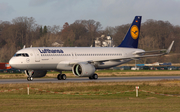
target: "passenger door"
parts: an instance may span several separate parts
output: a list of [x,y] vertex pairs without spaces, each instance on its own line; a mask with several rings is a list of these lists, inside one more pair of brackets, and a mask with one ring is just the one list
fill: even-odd
[[35,62],[40,62],[40,53],[36,50],[34,50],[35,58]]

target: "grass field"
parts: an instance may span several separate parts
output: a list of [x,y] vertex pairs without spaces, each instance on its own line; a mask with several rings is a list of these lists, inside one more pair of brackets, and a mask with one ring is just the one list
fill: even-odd
[[[41,111],[44,112],[60,112],[58,111],[65,112],[85,112],[83,111],[90,112],[105,112],[109,111],[114,112],[124,111],[129,112],[137,112],[141,111],[146,112],[167,112],[172,111],[176,112],[180,110],[180,97],[177,97],[177,95],[180,95],[180,80],[161,80],[163,81],[135,82],[92,82],[84,83],[86,82],[76,83],[55,83],[33,84],[0,84],[0,111],[5,112],[32,112],[30,111],[37,112]],[[140,87],[139,98],[135,97],[135,91],[130,90],[134,90],[137,85]],[[156,93],[167,94],[176,95],[174,96],[168,96],[146,92],[140,91],[143,90],[150,91]],[[31,86],[30,91],[30,95],[27,95],[27,85]],[[67,93],[65,94],[51,93],[50,91],[62,93]],[[13,89],[18,89],[13,91],[5,91],[7,90],[11,90]],[[21,90],[17,90],[20,88],[25,88]],[[32,89],[36,87],[38,89]],[[113,94],[107,94],[111,92]],[[40,91],[45,90],[47,91]],[[123,92],[128,91],[130,92]],[[120,92],[122,93],[115,93]]]

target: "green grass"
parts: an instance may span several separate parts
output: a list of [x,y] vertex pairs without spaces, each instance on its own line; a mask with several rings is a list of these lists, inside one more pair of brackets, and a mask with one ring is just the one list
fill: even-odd
[[[23,95],[20,96],[16,95],[8,95],[10,96],[5,95],[3,99],[1,97],[1,111],[5,112],[7,111],[20,112],[24,112],[24,111],[28,112],[33,111],[33,112],[37,112],[41,111],[46,112],[53,111],[51,112],[62,111],[69,112],[73,111],[78,112],[82,112],[87,111],[85,112],[99,111],[97,112],[104,111],[102,112],[109,111],[118,111],[116,112],[122,111],[137,112],[142,111],[146,112],[153,111],[157,112],[160,111],[166,112],[173,111],[179,111],[180,107],[179,108],[180,99],[178,98],[172,97],[160,98],[157,96],[148,96],[141,98],[142,97],[136,98],[135,99],[134,94],[130,93],[128,94],[113,95],[97,96],[79,96],[59,95],[29,95],[31,96]],[[139,94],[142,95],[146,95],[144,94]]]
[[[25,89],[13,91],[7,92],[0,92],[0,111],[5,112],[13,111],[14,112],[31,112],[29,111],[37,112],[41,111],[46,112],[51,112],[49,111],[57,112],[61,111],[68,112],[85,112],[83,111],[90,112],[95,111],[102,112],[113,111],[117,112],[121,111],[132,112],[132,111],[137,112],[141,111],[148,112],[156,112],[161,111],[165,112],[174,111],[179,111],[180,107],[180,97],[170,96],[166,96],[139,91],[139,98],[135,98],[135,91],[127,92],[122,91],[134,90],[136,85],[140,86],[140,90],[152,91],[153,92],[165,94],[176,94],[180,95],[180,81],[176,80],[170,80],[172,81],[164,80],[161,81],[137,82],[96,82],[92,82],[84,83],[86,82],[78,83],[55,83],[33,84],[1,84],[0,87],[0,91],[7,90],[23,88]],[[27,85],[28,85],[32,88],[38,88],[44,90],[57,92],[61,92],[79,94],[99,94],[108,93],[123,92],[121,93],[100,95],[81,95],[59,94],[46,92],[33,89],[30,89],[30,95],[27,95],[27,91],[26,89]]]

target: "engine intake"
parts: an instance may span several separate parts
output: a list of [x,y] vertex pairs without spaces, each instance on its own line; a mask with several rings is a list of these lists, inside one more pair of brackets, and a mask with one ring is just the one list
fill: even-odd
[[95,71],[95,67],[92,65],[88,63],[77,63],[79,64],[75,64],[72,68],[72,71],[75,76],[84,77],[89,77],[93,75]]

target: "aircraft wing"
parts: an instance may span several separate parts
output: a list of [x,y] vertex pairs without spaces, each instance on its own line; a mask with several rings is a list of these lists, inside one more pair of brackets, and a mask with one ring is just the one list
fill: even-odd
[[[162,55],[169,54],[171,50],[174,43],[174,41],[172,41],[172,43],[170,45],[168,49],[164,49],[151,51],[139,52],[132,53],[135,55],[142,55],[144,56],[140,56],[142,57],[147,57],[158,56]],[[146,54],[147,53],[155,53],[157,54],[148,55],[144,55],[142,54]]]
[[159,50],[155,50],[151,51],[139,52],[135,52],[132,54],[136,55],[139,55],[149,53],[162,53],[166,51],[168,49],[163,49]]
[[133,55],[134,56],[127,57],[123,57],[119,59],[115,59],[105,60],[93,60],[94,62],[98,62],[113,61],[117,61],[127,59],[134,59],[135,60],[136,59],[148,57],[154,57],[164,55],[169,54],[171,50],[174,43],[174,41],[172,41],[172,42],[168,48],[169,49],[164,49],[151,51],[137,52],[132,53]]

